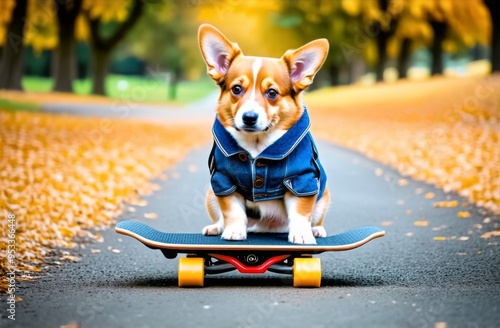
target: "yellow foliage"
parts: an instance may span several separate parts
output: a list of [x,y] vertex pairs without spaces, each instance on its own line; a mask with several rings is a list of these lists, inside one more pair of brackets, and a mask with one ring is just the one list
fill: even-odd
[[131,0],[123,0],[119,1],[113,0],[84,0],[82,6],[83,9],[88,11],[91,18],[94,19],[99,18],[102,22],[119,21],[123,21],[127,18],[128,14],[128,9],[131,4]]
[[[194,146],[210,140],[209,126],[200,128],[199,124],[177,125],[171,121],[169,127],[133,121],[92,118],[81,118],[58,115],[21,112],[6,112],[0,110],[0,203],[0,274],[4,276],[7,269],[8,215],[15,214],[17,226],[15,236],[17,271],[40,271],[44,257],[50,253],[53,247],[75,247],[74,236],[81,235],[98,240],[100,236],[91,234],[86,229],[97,229],[109,226],[122,210],[122,202],[133,202],[142,194],[156,190],[157,186],[147,182],[180,158]],[[0,291],[5,291],[6,279],[1,280]],[[73,259],[69,253],[60,258],[64,260]]]
[[[352,87],[332,90],[320,90],[306,96],[306,102],[310,108],[314,132],[320,136],[341,145],[361,152],[368,156],[398,169],[402,174],[432,183],[447,191],[455,191],[475,204],[489,209],[495,213],[500,213],[500,115],[497,105],[500,101],[500,93],[496,92],[500,76],[495,76],[487,79],[469,78],[456,79],[436,78],[424,83],[420,82],[403,81],[390,85],[378,85],[370,87]],[[430,199],[432,195],[426,193],[425,198]],[[439,203],[434,206],[445,206]]]
[[365,60],[367,64],[371,66],[376,64],[378,60],[377,48],[376,44],[373,40],[369,40],[371,41],[367,43],[367,46],[362,49]]
[[3,46],[5,44],[7,37],[7,30],[5,26],[1,25],[0,26],[0,46]]
[[85,18],[83,14],[80,13],[77,17],[76,19],[75,26],[75,36],[76,40],[81,41],[88,41],[90,38],[90,32],[87,19]]
[[15,0],[3,0],[5,1],[0,1],[0,46],[3,46],[7,40],[7,28],[10,22],[11,22],[12,14],[13,10],[15,6]]
[[[209,23],[213,24],[218,28],[232,41],[237,43],[246,55],[280,57],[287,49],[302,46],[302,41],[297,36],[292,29],[279,28],[273,25],[268,18],[270,14],[277,12],[280,8],[281,2],[275,1],[268,1],[251,0],[247,1],[202,1],[197,7],[197,18],[200,23]],[[300,1],[295,4],[311,9],[311,2],[307,1]],[[244,28],[234,28],[240,26],[244,21]],[[253,34],[249,37],[249,31]]]
[[57,27],[58,29],[55,13],[55,5],[53,0],[28,0],[27,17],[25,28],[24,42],[28,45],[31,45],[36,53],[38,54],[44,50],[56,48],[58,44]]
[[357,16],[360,14],[361,8],[361,0],[341,0],[341,6],[342,8],[348,15],[353,16]]
[[5,1],[0,1],[0,47],[4,45],[7,40],[7,27],[9,24],[12,18],[12,12],[16,3],[16,0],[3,0]]
[[399,54],[400,49],[401,45],[401,41],[400,39],[396,37],[393,37],[388,40],[387,49],[387,55],[390,57],[394,58],[398,56]]
[[409,38],[420,44],[429,45],[433,37],[433,33],[429,21],[433,20],[446,23],[449,28],[449,33],[447,37],[447,43],[444,45],[445,51],[454,52],[458,49],[458,42],[472,48],[477,42],[485,45],[489,43],[491,32],[491,20],[487,9],[482,0],[469,0],[465,1],[445,0],[406,0],[399,17],[399,23],[396,33],[396,37],[400,39]]
[[447,39],[443,41],[442,46],[443,50],[449,53],[454,53],[457,51],[458,47],[456,41],[451,39]]
[[0,25],[6,25],[11,22],[12,12],[13,11],[16,1],[14,0],[2,0],[4,1],[0,1]]

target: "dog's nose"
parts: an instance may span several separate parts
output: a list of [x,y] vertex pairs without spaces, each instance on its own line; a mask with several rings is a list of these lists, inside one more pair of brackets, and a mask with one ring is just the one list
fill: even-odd
[[242,117],[243,121],[244,124],[248,126],[253,126],[256,124],[258,117],[258,113],[257,113],[253,111],[248,111],[250,112],[245,112]]

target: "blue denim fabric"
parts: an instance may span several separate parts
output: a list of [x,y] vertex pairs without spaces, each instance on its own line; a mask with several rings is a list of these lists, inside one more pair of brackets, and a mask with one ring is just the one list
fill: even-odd
[[216,196],[227,196],[236,191],[241,194],[248,200],[256,202],[283,198],[286,191],[290,191],[297,196],[306,196],[317,195],[317,201],[323,196],[327,178],[324,170],[319,160],[316,146],[309,131],[310,121],[306,109],[302,117],[279,139],[267,148],[255,158],[238,145],[236,141],[216,118],[213,127],[214,145],[209,160],[212,188]]

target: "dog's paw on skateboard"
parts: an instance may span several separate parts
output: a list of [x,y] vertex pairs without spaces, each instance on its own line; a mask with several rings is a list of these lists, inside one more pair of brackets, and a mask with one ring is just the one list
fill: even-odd
[[289,242],[297,244],[317,244],[316,240],[311,230],[305,230],[307,231],[301,230],[297,230],[295,231],[291,230],[288,236],[288,238]]
[[227,227],[226,227],[222,233],[222,239],[229,240],[246,240],[247,238],[247,233],[246,226],[242,225],[231,225]]
[[206,227],[203,228],[202,233],[204,235],[219,235],[221,234],[223,230],[223,226],[217,223],[206,226]]
[[314,226],[316,227],[312,227],[312,232],[314,237],[319,238],[323,238],[327,236],[327,233],[324,227],[322,226]]

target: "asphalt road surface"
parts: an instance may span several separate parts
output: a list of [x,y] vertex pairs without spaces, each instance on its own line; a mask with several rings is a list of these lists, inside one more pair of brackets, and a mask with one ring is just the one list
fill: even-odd
[[[331,207],[325,225],[329,235],[364,225],[377,225],[386,229],[386,236],[352,251],[321,254],[323,270],[322,288],[316,289],[293,289],[291,277],[270,273],[262,275],[245,275],[234,272],[206,277],[205,288],[177,288],[177,260],[166,260],[159,251],[149,249],[132,238],[116,234],[112,229],[102,232],[105,242],[88,244],[75,252],[81,256],[80,262],[64,264],[32,283],[20,282],[18,293],[24,300],[16,304],[16,322],[6,319],[7,311],[3,311],[0,327],[57,327],[71,324],[75,327],[367,327],[500,327],[500,269],[499,238],[479,238],[484,232],[493,230],[500,220],[474,207],[466,208],[473,216],[465,219],[457,218],[457,212],[462,208],[433,208],[433,201],[452,199],[464,200],[453,194],[447,194],[429,185],[409,180],[407,186],[400,186],[400,176],[394,171],[353,152],[319,142],[320,155],[329,177],[328,185],[333,194]],[[148,205],[122,215],[118,220],[136,219],[162,230],[172,232],[198,232],[209,221],[202,202],[209,180],[206,162],[210,145],[193,152],[174,168],[166,172],[167,181],[158,181],[162,189],[147,197]],[[144,213],[158,213],[158,219],[145,219]],[[433,199],[423,197],[428,192],[436,193]],[[428,226],[418,226],[420,221],[428,222]],[[101,253],[92,253],[92,249],[99,249]],[[7,307],[3,298],[3,310]]]

